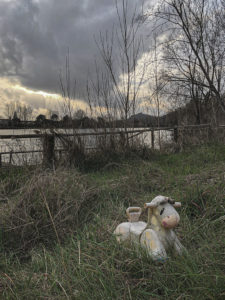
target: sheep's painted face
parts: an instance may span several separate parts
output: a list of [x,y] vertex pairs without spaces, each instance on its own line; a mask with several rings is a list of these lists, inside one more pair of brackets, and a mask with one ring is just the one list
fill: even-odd
[[173,200],[171,198],[159,195],[160,196],[155,197],[150,203],[145,203],[145,208],[149,208],[153,214],[161,224],[162,227],[169,229],[174,228],[179,223],[180,219],[179,215],[176,210],[177,209],[174,208],[182,206],[180,202],[176,202]]
[[165,228],[169,229],[173,228],[179,224],[180,219],[179,215],[176,210],[171,204],[167,203],[163,204],[161,204],[154,208],[155,212],[152,213],[155,214],[160,221],[162,226]]

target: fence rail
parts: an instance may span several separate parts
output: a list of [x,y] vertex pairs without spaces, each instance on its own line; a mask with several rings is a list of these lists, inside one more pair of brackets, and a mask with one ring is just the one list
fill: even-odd
[[[43,149],[37,150],[8,151],[0,152],[0,166],[2,166],[2,155],[10,155],[9,163],[11,163],[13,154],[43,153],[43,162],[51,165],[54,155],[58,150],[60,153],[66,149],[55,149],[55,138],[66,137],[77,137],[94,136],[117,135],[131,135],[127,138],[132,138],[139,135],[144,133],[151,132],[151,146],[154,150],[155,146],[155,132],[160,131],[173,131],[173,142],[178,143],[181,133],[182,132],[189,129],[191,130],[200,129],[210,129],[221,128],[225,129],[225,125],[213,126],[210,124],[203,124],[199,125],[187,125],[183,126],[163,127],[151,127],[143,129],[123,130],[125,129],[110,131],[108,130],[92,132],[87,132],[81,133],[76,130],[72,133],[60,133],[56,131],[51,131],[43,133],[27,134],[14,134],[0,135],[0,140],[8,140],[31,139],[41,139],[43,143]],[[95,149],[97,148],[90,147],[87,149]]]
[[111,131],[107,131],[83,133],[79,133],[75,131],[73,132],[75,133],[66,133],[50,132],[44,133],[38,134],[40,133],[34,134],[25,134],[21,135],[21,134],[0,135],[0,139],[20,139],[29,138],[27,139],[36,138],[43,138],[47,135],[67,137],[71,136],[75,136],[79,137],[84,136],[96,136],[107,135],[124,134],[128,134],[139,133],[141,134],[145,132],[155,131],[166,130],[173,130],[173,128],[169,127],[158,127],[156,128],[151,128],[139,130],[129,130]]

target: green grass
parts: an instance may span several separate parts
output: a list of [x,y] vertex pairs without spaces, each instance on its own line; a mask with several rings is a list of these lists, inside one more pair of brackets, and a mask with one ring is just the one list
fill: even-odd
[[[44,183],[35,179],[45,177],[43,191],[50,208],[60,240],[57,239],[52,223],[44,220],[50,216],[44,205],[38,205],[39,213],[34,233],[41,234],[29,248],[20,249],[19,239],[15,239],[13,230],[9,231],[7,236],[12,241],[8,244],[3,230],[12,223],[12,216],[8,211],[8,203],[3,204],[1,211],[4,220],[0,233],[1,244],[0,251],[0,299],[153,299],[225,299],[225,293],[225,176],[225,145],[204,146],[176,154],[164,154],[154,153],[146,160],[135,157],[122,161],[115,161],[114,165],[94,169],[92,164],[90,171],[86,168],[80,173],[74,170],[59,170],[54,173],[40,171],[32,173],[22,170],[9,174],[0,174],[2,180],[1,195],[8,195],[8,199],[16,208],[19,200],[28,198],[27,195],[32,195],[43,204],[43,199],[38,198],[39,187]],[[179,212],[182,220],[176,233],[188,251],[185,255],[178,257],[171,253],[168,262],[161,264],[151,261],[141,249],[129,248],[117,244],[112,233],[117,225],[126,220],[125,209],[130,205],[142,205],[158,194],[170,196],[183,203]],[[82,206],[77,206],[77,214],[73,213],[75,208],[67,210],[67,215],[76,217],[76,222],[64,222],[64,231],[60,225],[64,218],[57,219],[58,213],[68,206],[61,205],[55,207],[52,203],[58,193],[66,204],[79,203],[79,198],[83,199]],[[20,226],[15,234],[25,234]],[[5,216],[5,210],[11,217],[10,223]],[[57,189],[54,185],[50,178],[57,180]],[[27,182],[27,189],[21,190],[23,184]],[[46,214],[42,221],[41,213]],[[51,195],[56,188],[55,197]],[[33,182],[38,185],[33,189]],[[35,218],[29,215],[34,223]],[[40,238],[46,233],[45,239]],[[6,182],[10,188],[5,188]],[[141,219],[146,220],[146,214]]]

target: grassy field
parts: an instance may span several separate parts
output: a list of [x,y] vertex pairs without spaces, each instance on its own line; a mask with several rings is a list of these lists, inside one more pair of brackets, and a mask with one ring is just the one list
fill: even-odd
[[[203,146],[175,154],[167,154],[151,153],[144,159],[134,155],[122,160],[114,159],[103,167],[98,167],[98,161],[80,171],[73,169],[57,169],[55,172],[29,169],[19,169],[1,170],[0,205],[0,299],[149,299],[153,300],[158,299],[225,299],[225,145]],[[177,201],[182,201],[182,208],[178,209],[182,220],[176,232],[189,253],[179,258],[170,252],[170,259],[163,264],[154,262],[141,250],[127,248],[117,244],[112,233],[117,225],[126,220],[125,209],[133,204],[140,206],[160,194],[173,197]],[[141,220],[147,220],[144,213]]]

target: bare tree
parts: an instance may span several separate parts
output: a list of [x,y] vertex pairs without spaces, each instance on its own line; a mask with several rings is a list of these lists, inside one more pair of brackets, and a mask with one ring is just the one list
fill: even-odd
[[5,104],[5,116],[11,120],[16,112],[17,117],[22,121],[27,121],[32,119],[33,110],[31,106],[24,104],[18,101],[12,101]]
[[98,117],[103,118],[108,121],[111,125],[111,127],[114,127],[114,121],[121,117],[119,113],[119,109],[117,101],[115,100],[115,96],[113,92],[113,86],[112,82],[111,77],[107,71],[101,71],[96,62],[96,66],[94,79],[89,79],[87,82],[87,97],[91,113],[94,117]]
[[76,119],[81,119],[85,117],[86,116],[85,112],[81,109],[79,109],[75,111],[73,115],[73,118]]
[[63,113],[63,115],[68,115],[71,120],[75,111],[75,100],[77,96],[77,83],[75,79],[71,78],[70,61],[70,57],[69,48],[66,56],[66,60],[64,72],[60,72],[59,77],[59,83],[63,100],[61,109]]
[[115,1],[116,5],[117,17],[119,26],[117,30],[113,29],[110,35],[107,31],[105,34],[100,33],[100,39],[97,43],[102,58],[106,67],[106,74],[104,84],[110,89],[110,93],[107,94],[107,99],[112,99],[111,103],[114,102],[116,107],[119,111],[121,117],[124,121],[125,130],[127,125],[127,121],[131,114],[135,114],[137,105],[138,94],[144,77],[145,68],[143,67],[139,74],[137,69],[138,61],[143,51],[143,41],[139,31],[143,21],[139,18],[139,14],[136,7],[132,13],[128,4],[128,0],[122,0],[122,4],[121,11],[117,0]]
[[31,120],[33,112],[33,111],[32,107],[31,107],[27,105],[19,105],[17,111],[18,117],[21,118],[19,119],[23,121],[27,121]]
[[[149,103],[150,104],[152,113],[157,117],[157,123],[158,129],[160,126],[160,117],[162,112],[163,98],[162,92],[164,88],[166,83],[163,74],[163,69],[162,62],[160,58],[161,47],[160,46],[157,40],[157,36],[155,35],[154,34],[152,48],[150,48],[149,57],[149,70],[148,74],[149,88],[149,94],[147,98]],[[158,140],[159,148],[161,148],[161,142],[160,129],[158,132]]]
[[50,119],[53,121],[58,121],[59,119],[58,115],[56,113],[52,113],[54,114],[51,114]]
[[154,24],[154,29],[164,37],[164,53],[163,60],[167,67],[167,71],[164,75],[165,79],[173,91],[171,94],[173,97],[175,93],[179,93],[179,97],[183,99],[193,99],[196,107],[198,123],[200,120],[199,101],[210,98],[211,100],[215,99],[220,108],[225,112],[225,105],[223,96],[225,91],[225,73],[225,43],[224,8],[223,10],[224,1],[220,0],[213,1],[207,0],[159,0],[157,6],[148,13],[149,18]]

